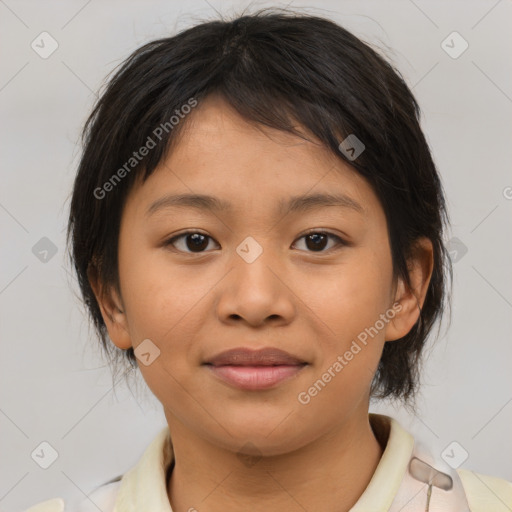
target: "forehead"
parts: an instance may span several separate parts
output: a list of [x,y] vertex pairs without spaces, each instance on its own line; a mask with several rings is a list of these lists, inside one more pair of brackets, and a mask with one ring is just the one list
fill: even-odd
[[175,162],[184,156],[188,158],[193,157],[198,160],[226,158],[244,162],[248,168],[253,161],[255,168],[258,162],[279,163],[285,165],[288,160],[296,160],[306,165],[314,162],[321,176],[321,167],[335,164],[335,159],[318,140],[297,123],[296,128],[305,138],[286,132],[251,122],[244,118],[224,99],[216,95],[212,95],[203,100],[187,119],[173,153]]
[[[217,197],[225,210],[245,210],[250,205],[263,204],[281,214],[290,203],[290,199],[308,195],[319,195],[344,196],[345,202],[359,205],[360,214],[367,215],[372,208],[378,207],[378,200],[368,182],[350,166],[334,155],[317,140],[302,130],[308,140],[293,134],[249,122],[220,97],[212,96],[201,102],[188,117],[169,153],[142,186],[138,186],[131,200],[145,206],[144,213],[150,209],[155,210],[155,202],[165,202],[165,195],[174,194],[208,195]],[[203,201],[206,210],[213,205]]]

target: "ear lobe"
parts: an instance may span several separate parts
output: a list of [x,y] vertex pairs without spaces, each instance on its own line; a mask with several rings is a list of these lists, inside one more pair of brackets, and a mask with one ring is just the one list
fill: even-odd
[[125,350],[131,347],[132,345],[128,327],[126,315],[122,306],[122,302],[113,286],[104,287],[99,278],[96,266],[90,266],[88,272],[88,277],[97,301],[110,338],[117,347]]
[[394,301],[400,303],[400,308],[395,308],[397,312],[394,318],[387,324],[385,338],[386,341],[391,341],[399,339],[408,334],[420,317],[420,310],[423,306],[431,279],[433,268],[433,246],[431,240],[424,236],[416,241],[410,257],[407,262],[409,277],[411,285],[410,288],[403,278],[399,276]]

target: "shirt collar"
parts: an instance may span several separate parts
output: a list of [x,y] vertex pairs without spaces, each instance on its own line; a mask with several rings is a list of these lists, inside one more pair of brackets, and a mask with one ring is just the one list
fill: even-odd
[[400,487],[407,470],[414,448],[414,438],[395,420],[387,416],[374,414],[370,414],[370,423],[375,434],[381,445],[386,445],[378,465],[367,487],[355,505],[351,508],[350,512],[362,512],[373,511],[384,512],[388,511]]
[[123,475],[115,504],[114,512],[137,512],[143,510],[150,510],[156,512],[172,512],[167,493],[167,469],[174,460],[174,456],[169,429],[167,425],[160,431],[147,448],[137,464]]
[[[167,425],[161,430],[148,447],[137,464],[123,475],[116,501],[114,512],[136,512],[142,510],[150,510],[156,512],[172,512],[167,493],[167,471],[174,460],[174,456],[169,429]],[[412,455],[414,444],[413,437],[395,420],[385,415],[370,414],[370,423],[379,441],[385,448],[375,472],[370,482],[358,501],[352,508],[350,512],[377,511],[388,511],[399,488]]]

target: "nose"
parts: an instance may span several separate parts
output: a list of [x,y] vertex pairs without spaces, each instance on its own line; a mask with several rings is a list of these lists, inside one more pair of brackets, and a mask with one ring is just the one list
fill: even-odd
[[268,326],[269,322],[275,325],[287,325],[295,315],[297,298],[291,289],[290,277],[285,270],[285,265],[279,261],[279,256],[268,249],[263,250],[254,258],[254,248],[249,246],[248,254],[253,250],[252,257],[246,257],[243,251],[236,252],[230,262],[232,269],[223,281],[222,286],[218,288],[219,294],[217,305],[217,312],[219,319],[225,323],[244,322],[253,327]]

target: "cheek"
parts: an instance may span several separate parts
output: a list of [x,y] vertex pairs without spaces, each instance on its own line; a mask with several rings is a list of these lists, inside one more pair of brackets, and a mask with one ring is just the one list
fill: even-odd
[[194,330],[189,324],[200,306],[201,299],[209,288],[215,284],[215,279],[198,275],[191,270],[170,263],[164,250],[146,249],[138,247],[137,243],[133,242],[123,248],[123,256],[120,260],[119,269],[123,296],[129,318],[130,332],[134,346],[147,337],[164,348],[171,341],[175,344],[189,337],[187,331],[192,335]]
[[317,288],[314,297],[310,292],[308,305],[317,315],[308,315],[317,324],[311,328],[318,330],[322,328],[324,335],[318,338],[322,348],[320,357],[310,384],[313,395],[309,394],[307,389],[303,389],[311,398],[311,403],[307,407],[313,410],[329,408],[329,404],[336,404],[340,407],[350,407],[366,397],[379,361],[385,341],[385,324],[380,317],[387,311],[391,279],[391,261],[371,250],[359,251],[342,266],[324,280],[322,288]]
[[202,396],[205,392],[191,376],[191,369],[198,364],[198,335],[204,328],[204,321],[211,313],[211,298],[208,293],[218,281],[217,275],[199,273],[190,267],[186,269],[171,265],[163,257],[156,258],[149,264],[134,251],[125,261],[125,271],[121,278],[124,285],[122,292],[126,296],[130,335],[134,349],[144,340],[149,339],[159,349],[159,355],[152,363],[146,366],[141,359],[137,361],[141,373],[148,386],[162,404],[172,404],[173,413],[178,416],[186,410],[194,416],[197,412],[190,411],[191,403],[196,403],[192,397]]
[[354,255],[341,265],[331,269],[323,275],[316,274],[314,278],[306,280],[302,286],[304,302],[316,314],[316,318],[324,322],[324,329],[331,333],[327,338],[348,341],[365,329],[373,325],[388,306],[391,278],[391,271],[390,262],[377,258],[372,251],[357,251]]
[[302,391],[304,400],[310,403],[299,402],[314,416],[323,414],[326,424],[335,420],[340,411],[357,407],[367,396],[380,359],[385,341],[385,324],[380,319],[382,314],[386,312],[388,293],[388,273],[376,265],[371,255],[367,259],[359,258],[357,264],[348,266],[339,272],[339,277],[324,288],[325,292],[311,308],[321,320],[314,328],[324,330],[324,336],[319,338],[321,353],[310,379]]

